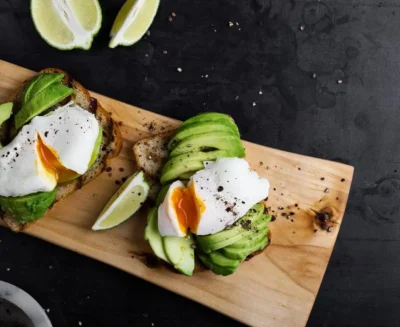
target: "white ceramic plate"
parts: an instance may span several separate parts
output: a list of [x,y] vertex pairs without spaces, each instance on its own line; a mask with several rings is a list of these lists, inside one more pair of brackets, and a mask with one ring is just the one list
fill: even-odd
[[53,327],[45,312],[38,302],[27,293],[19,288],[6,282],[0,281],[0,314],[3,309],[7,313],[1,315],[4,317],[0,317],[0,323],[2,319],[9,319],[6,321],[15,321],[24,322],[23,326],[44,327]]

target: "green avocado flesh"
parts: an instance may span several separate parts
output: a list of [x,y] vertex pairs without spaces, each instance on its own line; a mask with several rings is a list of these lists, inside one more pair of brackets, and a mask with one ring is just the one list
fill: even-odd
[[174,237],[168,236],[164,237],[159,233],[158,226],[158,207],[154,207],[150,211],[148,215],[147,225],[145,229],[145,239],[148,240],[151,247],[155,255],[159,258],[173,265],[175,269],[176,269],[183,274],[190,276],[193,274],[195,264],[193,244],[194,244],[193,236],[189,235],[185,237]]
[[24,91],[23,101],[21,109],[15,114],[14,121],[16,130],[20,129],[25,124],[35,117],[72,94],[74,90],[62,84],[61,81],[63,74],[41,74],[31,81],[31,82]]
[[177,144],[188,137],[195,135],[206,133],[217,132],[223,132],[232,133],[237,136],[240,136],[235,132],[238,130],[229,125],[225,124],[223,119],[218,121],[207,121],[195,123],[187,124],[185,123],[179,127],[177,131],[168,144],[168,148],[170,151],[175,148]]
[[180,175],[179,175],[178,179],[182,181],[185,181],[190,179],[196,172],[197,171],[188,171],[190,172],[186,172]]
[[219,131],[215,131],[215,132],[199,134],[190,136],[186,138],[177,144],[170,153],[170,156],[173,157],[186,153],[191,152],[198,152],[206,150],[219,150],[234,151],[237,153],[237,157],[241,158],[245,156],[245,150],[241,141],[236,135],[231,132]]
[[165,184],[161,189],[157,197],[156,201],[156,205],[158,206],[162,204],[171,184]]
[[262,221],[263,221],[262,225],[257,232],[243,238],[241,240],[234,243],[226,247],[226,248],[235,249],[240,249],[255,243],[259,240],[267,235],[269,231],[268,225],[268,221],[269,217],[264,217],[267,215],[264,215]]
[[[6,103],[0,104],[0,131],[1,129],[1,125],[9,119],[12,113],[13,104],[12,102],[8,102]],[[0,142],[0,149],[2,148],[2,144]],[[0,134],[2,134],[1,132]]]
[[[272,217],[264,214],[264,204],[256,204],[248,211],[246,215],[224,230],[212,235],[180,237],[162,237],[158,230],[157,207],[150,211],[144,239],[148,240],[155,254],[163,260],[170,263],[180,272],[186,275],[192,275],[194,268],[194,245],[196,245],[196,253],[202,263],[216,274],[226,276],[232,274],[238,268],[239,264],[251,254],[266,247],[269,242],[267,235],[269,230],[267,225]],[[245,158],[245,149],[240,139],[240,135],[237,126],[229,116],[219,113],[204,113],[191,118],[184,122],[179,128],[168,144],[168,149],[170,153],[170,158],[162,168],[160,181],[163,186],[156,201],[157,206],[162,203],[172,182],[176,180],[188,180],[198,171],[204,168],[204,161],[214,161],[219,158],[236,157]]]
[[0,208],[8,215],[16,219],[21,223],[26,223],[34,221],[44,216],[48,208],[52,205],[55,200],[56,196],[56,190],[49,192],[44,192],[32,194],[21,197],[0,197]]
[[[3,211],[12,216],[22,223],[24,223],[36,220],[43,216],[50,205],[54,202],[56,191],[51,192],[45,192],[37,193],[20,197],[0,197],[0,207]],[[95,162],[100,151],[103,133],[101,126],[99,132],[89,165],[90,168]],[[69,181],[76,179],[81,175],[72,176]],[[53,194],[54,192],[54,198],[52,199]],[[65,184],[68,181],[64,181]]]
[[63,74],[55,73],[45,73],[39,75],[32,79],[29,83],[25,88],[23,92],[22,99],[22,103],[23,105],[29,102],[32,98],[35,95],[46,89],[49,86],[54,83],[61,82],[64,76]]
[[[262,250],[268,245],[269,241],[267,235],[269,230],[267,224],[271,218],[270,216],[262,214],[260,218],[255,223],[251,233],[246,233],[245,236],[228,245],[221,248],[218,245],[218,249],[207,253],[203,252],[201,248],[199,251],[198,256],[202,263],[216,274],[226,276],[232,274],[237,268],[240,263],[245,260],[248,256],[257,251]],[[210,236],[213,236],[228,231],[226,230]],[[227,244],[231,242],[235,238],[231,238]]]
[[215,274],[225,276],[229,275],[235,272],[239,265],[241,261],[237,260],[230,259],[226,257],[218,251],[216,251],[208,254],[198,253],[198,256],[202,263]]
[[161,184],[165,184],[173,181],[183,174],[192,171],[196,171],[200,170],[204,168],[204,161],[214,161],[219,158],[228,157],[237,157],[237,153],[233,150],[214,150],[216,151],[202,152],[193,152],[184,154],[171,158],[164,166],[161,172]]
[[[74,93],[74,90],[62,84],[63,74],[55,73],[44,73],[33,78],[25,88],[22,94],[22,105],[20,110],[15,114],[14,119],[15,129],[18,130],[32,119],[63,100],[67,97]],[[0,197],[0,208],[7,214],[12,216],[22,223],[33,221],[42,217],[55,199],[56,190],[48,192],[37,193],[20,197]],[[89,164],[89,168],[96,162],[101,148],[103,134],[101,126],[99,132]],[[0,126],[2,123],[1,118],[9,119],[12,108],[12,103],[0,105]],[[79,177],[78,174],[66,180],[62,183],[68,182]]]
[[240,134],[237,126],[229,116],[225,114],[212,112],[207,112],[209,113],[203,113],[195,116],[185,121],[180,127],[180,129],[187,125],[195,123],[210,122],[214,122],[216,121],[224,124],[231,127],[232,131],[240,138]]
[[153,207],[149,212],[147,219],[147,225],[145,229],[145,240],[148,240],[151,247],[156,256],[161,259],[169,263],[171,263],[167,257],[164,250],[163,243],[163,238],[160,234],[158,228],[158,207]]
[[103,130],[101,126],[99,126],[99,133],[95,142],[94,148],[92,154],[91,159],[88,166],[89,168],[94,164],[98,157],[100,150],[103,138]]
[[267,234],[260,234],[257,236],[257,240],[255,239],[247,244],[243,248],[239,249],[235,247],[231,248],[232,247],[227,247],[220,250],[222,254],[228,258],[242,261],[245,259],[251,254],[259,250],[263,250],[268,243],[268,241],[269,241],[266,235]]
[[167,256],[167,257],[174,267],[177,270],[183,274],[188,276],[192,276],[195,266],[194,247],[193,249],[194,241],[193,236],[190,234],[184,237],[173,237],[169,236],[163,237],[163,242],[164,250]]
[[241,158],[245,157],[245,149],[240,139],[240,135],[237,126],[229,116],[219,113],[205,113],[193,117],[183,123],[179,128],[168,144],[168,148],[170,152],[170,159],[163,167],[161,175],[161,185],[178,179],[185,180],[190,178],[195,172],[204,168],[203,161],[213,161],[219,158],[228,157],[237,157]]
[[6,103],[0,104],[0,125],[2,124],[10,118],[12,112],[13,104],[12,102],[8,102]]
[[263,204],[257,204],[251,208],[245,216],[241,218],[233,225],[229,228],[214,234],[202,236],[197,236],[197,241],[201,249],[204,253],[208,253],[225,247],[230,245],[240,240],[245,237],[254,233],[259,222],[259,220],[262,216],[264,208]]

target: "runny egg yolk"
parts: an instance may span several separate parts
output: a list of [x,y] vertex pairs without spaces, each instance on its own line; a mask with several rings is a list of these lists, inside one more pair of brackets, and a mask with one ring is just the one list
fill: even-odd
[[37,151],[41,162],[47,171],[53,174],[56,178],[59,183],[70,181],[77,177],[78,175],[76,172],[68,169],[63,166],[58,159],[54,151],[52,151],[49,147],[45,145],[40,135],[38,133],[37,138]]
[[186,233],[188,228],[194,233],[196,233],[200,218],[201,213],[205,212],[205,206],[203,202],[198,198],[196,196],[193,184],[192,184],[187,188],[180,188],[178,187],[174,189],[171,196],[171,200],[173,207],[178,219],[179,227],[182,232]]

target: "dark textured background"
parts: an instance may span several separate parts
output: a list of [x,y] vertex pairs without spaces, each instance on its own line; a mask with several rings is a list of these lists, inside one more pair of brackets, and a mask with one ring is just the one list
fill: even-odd
[[[111,50],[107,48],[108,32],[123,0],[101,0],[104,19],[103,26],[91,51],[60,52],[50,47],[40,39],[31,22],[28,0],[0,0],[0,58],[36,70],[49,66],[59,67],[69,72],[90,89],[123,101],[175,118],[184,119],[198,112],[209,110],[227,112],[234,116],[245,139],[289,151],[347,163],[356,167],[351,197],[338,240],[309,322],[307,326],[400,326],[400,282],[399,226],[400,193],[399,110],[400,5],[398,1],[356,0],[309,1],[281,0],[163,0],[150,34],[133,47]],[[16,284],[30,293],[47,309],[55,327],[77,326],[80,320],[84,326],[187,326],[236,325],[233,321],[202,306],[110,267],[25,235],[17,235],[0,228],[0,279]],[[178,16],[171,22],[167,19],[172,11]],[[228,21],[240,23],[229,28]]]

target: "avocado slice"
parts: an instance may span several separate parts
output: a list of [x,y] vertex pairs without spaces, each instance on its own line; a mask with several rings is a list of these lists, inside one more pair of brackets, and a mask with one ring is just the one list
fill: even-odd
[[245,237],[238,241],[232,244],[225,248],[239,249],[244,248],[252,244],[250,243],[255,243],[267,235],[269,229],[266,223],[266,221],[264,221],[263,226],[259,228],[258,232]]
[[226,257],[218,251],[215,251],[207,254],[203,253],[198,253],[198,256],[204,265],[217,275],[227,276],[235,272],[239,265],[241,261],[237,260],[230,259]]
[[163,238],[159,232],[158,227],[158,207],[154,207],[149,211],[147,219],[147,225],[145,229],[145,240],[148,240],[151,247],[155,255],[159,258],[171,264],[165,253],[163,245]]
[[239,137],[238,132],[237,134],[237,129],[233,128],[231,124],[227,124],[223,118],[222,120],[218,121],[208,121],[186,124],[180,126],[177,131],[168,144],[168,150],[171,151],[176,145],[187,137],[199,134],[215,132],[230,132]]
[[164,185],[161,189],[157,197],[156,201],[156,205],[158,206],[162,204],[167,193],[171,184],[171,183]]
[[1,104],[0,105],[0,125],[2,124],[9,119],[12,113],[13,103],[14,102],[9,102]]
[[180,175],[178,179],[181,180],[188,180],[197,172],[195,171],[188,171],[190,172],[186,172]]
[[263,204],[257,204],[251,208],[244,217],[241,218],[234,224],[229,228],[215,234],[208,235],[202,236],[197,236],[197,240],[203,252],[208,253],[228,246],[257,231],[257,228],[262,221],[263,212],[264,208]]
[[54,105],[58,103],[73,93],[74,93],[74,90],[60,83],[58,84],[55,83],[50,85],[39,93],[30,96],[32,97],[26,104],[22,106],[21,110],[15,115],[15,127],[17,130],[36,116],[40,114]]
[[163,244],[166,255],[169,260],[179,272],[188,276],[192,276],[194,269],[195,265],[194,250],[193,248],[194,244],[193,236],[189,234],[184,237],[173,237],[169,236],[163,237]]
[[[265,218],[261,217],[257,220],[253,222],[249,219],[246,220],[246,228],[241,230],[243,231],[238,234],[231,234],[225,233],[222,235],[227,235],[226,238],[219,242],[215,243],[209,243],[204,244],[204,240],[202,244],[199,242],[200,246],[205,253],[210,253],[210,252],[224,248],[234,244],[249,236],[253,235],[259,231],[259,230],[265,226]],[[233,228],[237,227],[235,224]],[[230,229],[222,231],[229,231]],[[215,235],[217,234],[212,234]]]
[[49,86],[52,84],[59,82],[64,78],[64,75],[59,73],[43,73],[33,78],[25,88],[23,92],[22,99],[22,106],[29,102],[29,100],[37,94],[44,90]]
[[94,148],[92,154],[90,161],[88,165],[89,168],[94,164],[98,157],[100,150],[103,138],[103,130],[102,126],[99,126],[99,132],[95,142]]
[[44,216],[48,208],[52,205],[55,200],[56,196],[56,188],[52,192],[42,192],[28,195],[20,197],[0,197],[0,208],[8,215],[12,216],[21,223],[26,223],[34,221]]
[[172,181],[177,179],[180,176],[188,171],[196,171],[200,170],[204,168],[203,161],[191,160],[180,164],[172,165],[170,169],[166,170],[165,171],[161,176],[161,184],[164,184],[168,182],[172,182]]
[[230,150],[236,152],[239,158],[245,157],[245,150],[241,141],[237,136],[229,131],[230,132],[217,131],[219,132],[213,132],[194,135],[188,137],[183,140],[177,144],[171,152],[169,156],[174,157],[186,153],[191,152],[195,152],[209,150]]
[[163,167],[160,180],[161,184],[165,184],[172,181],[176,179],[181,175],[187,172],[197,171],[204,168],[203,161],[213,161],[218,158],[227,157],[235,157],[239,154],[235,151],[229,150],[215,150],[217,151],[201,152],[195,152],[187,153],[171,158]]
[[240,137],[239,129],[230,116],[226,115],[227,114],[213,112],[209,112],[205,113],[199,114],[188,119],[179,127],[182,128],[187,125],[194,123],[207,122],[215,121],[222,122],[228,126],[230,126],[235,134],[239,137]]
[[[12,113],[13,104],[12,102],[8,102],[6,103],[0,104],[0,130],[2,124],[9,119]],[[2,148],[2,144],[0,142],[0,149]],[[0,134],[2,134],[1,132]]]
[[266,235],[267,234],[259,234],[253,241],[249,242],[246,246],[242,248],[238,248],[226,247],[220,250],[223,255],[228,258],[241,261],[245,260],[249,255],[255,252],[263,249],[268,245],[269,241]]

